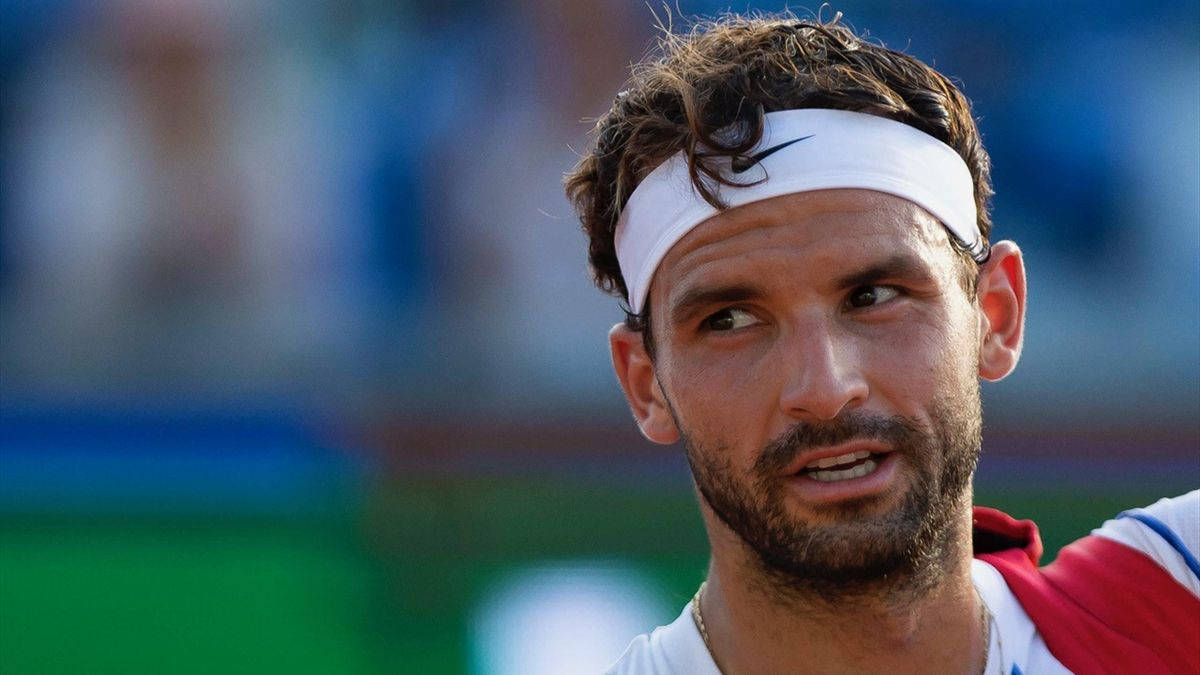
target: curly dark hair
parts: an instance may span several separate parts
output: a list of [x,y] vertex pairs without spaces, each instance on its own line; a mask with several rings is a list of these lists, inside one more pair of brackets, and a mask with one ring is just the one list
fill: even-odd
[[[710,21],[698,22],[683,34],[664,30],[653,53],[633,68],[630,80],[595,126],[595,142],[565,179],[566,193],[576,209],[589,242],[589,261],[596,286],[626,301],[627,325],[643,332],[649,349],[648,304],[638,316],[627,311],[628,292],[615,254],[614,233],[620,212],[638,183],[658,165],[680,150],[687,156],[692,180],[700,194],[716,208],[723,208],[713,187],[726,181],[708,158],[715,156],[742,156],[760,142],[764,113],[803,108],[828,108],[870,113],[906,123],[946,143],[963,158],[973,178],[979,228],[986,246],[991,230],[989,203],[991,197],[990,162],[965,95],[946,77],[912,56],[872,43],[840,23],[840,13],[828,21],[799,19],[790,14],[747,16],[732,14]],[[950,237],[973,274],[964,274],[965,286],[972,294],[978,268],[961,243]]]

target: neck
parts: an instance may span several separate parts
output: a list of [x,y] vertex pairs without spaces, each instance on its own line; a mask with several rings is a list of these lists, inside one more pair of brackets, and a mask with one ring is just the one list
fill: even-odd
[[971,580],[970,509],[965,510],[942,565],[928,580],[917,584],[884,584],[840,600],[803,592],[778,592],[779,579],[763,572],[744,543],[729,531],[719,532],[709,527],[713,542],[713,558],[700,604],[713,658],[725,673],[819,672],[823,673],[906,672],[980,673],[986,660],[986,647],[979,600]]

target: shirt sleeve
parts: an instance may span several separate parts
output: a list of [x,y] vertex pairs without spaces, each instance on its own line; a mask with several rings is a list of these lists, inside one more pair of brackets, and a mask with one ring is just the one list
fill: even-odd
[[1181,496],[1162,499],[1144,508],[1126,511],[1115,518],[1107,521],[1092,533],[1138,550],[1164,568],[1176,581],[1200,598],[1200,490],[1194,490]]

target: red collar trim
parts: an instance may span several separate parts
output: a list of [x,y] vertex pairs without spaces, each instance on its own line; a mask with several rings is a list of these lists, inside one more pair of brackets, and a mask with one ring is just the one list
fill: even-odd
[[994,553],[1010,549],[1021,549],[1034,567],[1038,565],[1044,549],[1037,526],[1030,520],[1018,520],[998,510],[987,507],[976,506],[973,510],[973,550],[976,557],[982,554]]

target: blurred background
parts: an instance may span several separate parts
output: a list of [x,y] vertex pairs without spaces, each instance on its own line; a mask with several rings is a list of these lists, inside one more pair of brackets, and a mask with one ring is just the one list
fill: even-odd
[[[4,673],[548,673],[599,672],[638,633],[674,618],[704,574],[706,545],[679,448],[655,448],[639,438],[610,372],[604,333],[620,316],[616,302],[589,286],[583,238],[559,185],[591,127],[654,37],[651,9],[641,2],[490,1],[2,0],[0,15],[0,668]],[[1012,378],[984,388],[986,432],[976,500],[1040,522],[1050,555],[1118,510],[1197,486],[1200,463],[1200,6],[1195,2],[853,2],[834,3],[851,25],[958,78],[972,100],[994,162],[996,237],[1017,239],[1028,256],[1030,300],[1025,359]],[[679,0],[683,16],[723,11],[729,4]]]

